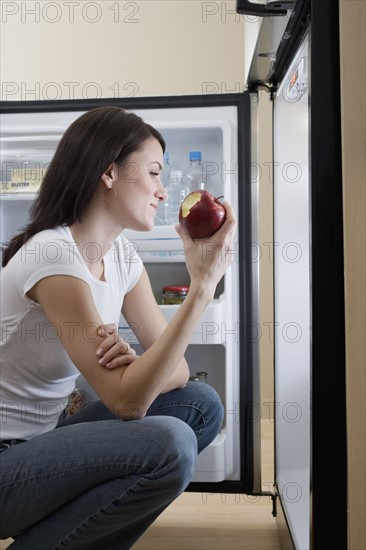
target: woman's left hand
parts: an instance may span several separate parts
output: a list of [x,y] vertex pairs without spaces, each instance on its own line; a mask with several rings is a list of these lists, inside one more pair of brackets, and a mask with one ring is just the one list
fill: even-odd
[[109,369],[112,369],[119,366],[127,366],[137,359],[137,355],[134,349],[130,347],[129,343],[124,341],[119,335],[118,330],[115,324],[106,324],[98,326],[98,336],[105,338],[99,345],[96,352],[99,358],[99,364]]

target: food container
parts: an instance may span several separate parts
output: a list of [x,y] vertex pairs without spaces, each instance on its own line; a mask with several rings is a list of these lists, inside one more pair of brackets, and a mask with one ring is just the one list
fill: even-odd
[[162,290],[162,305],[172,305],[181,304],[187,296],[189,290],[189,286],[164,286]]
[[199,379],[201,382],[205,382],[206,384],[207,380],[207,372],[203,371],[200,371],[196,373],[196,375]]

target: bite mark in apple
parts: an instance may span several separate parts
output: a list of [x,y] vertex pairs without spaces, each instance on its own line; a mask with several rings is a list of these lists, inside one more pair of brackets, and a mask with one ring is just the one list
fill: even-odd
[[180,206],[179,219],[180,224],[193,239],[205,239],[211,237],[221,226],[225,222],[226,213],[225,208],[219,200],[206,190],[196,190],[187,195]]

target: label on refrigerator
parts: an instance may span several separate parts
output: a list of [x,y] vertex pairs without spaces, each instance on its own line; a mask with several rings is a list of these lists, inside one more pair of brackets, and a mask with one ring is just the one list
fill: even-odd
[[18,169],[10,171],[10,181],[2,181],[0,187],[0,193],[3,194],[33,194],[37,193],[40,187],[43,176],[43,170],[35,169]]

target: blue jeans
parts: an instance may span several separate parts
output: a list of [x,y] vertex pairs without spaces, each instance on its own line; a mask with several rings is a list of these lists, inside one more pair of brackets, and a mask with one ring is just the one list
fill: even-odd
[[125,421],[117,418],[98,400],[73,416],[60,421],[56,429],[22,443],[14,441],[0,455],[0,509],[1,515],[0,538],[14,537],[11,550],[90,550],[94,549],[121,550],[129,549],[167,506],[184,491],[194,474],[197,454],[211,442],[220,430],[223,412],[223,407],[216,392],[206,383],[190,382],[186,387],[160,396],[152,404],[145,418],[141,420]]

